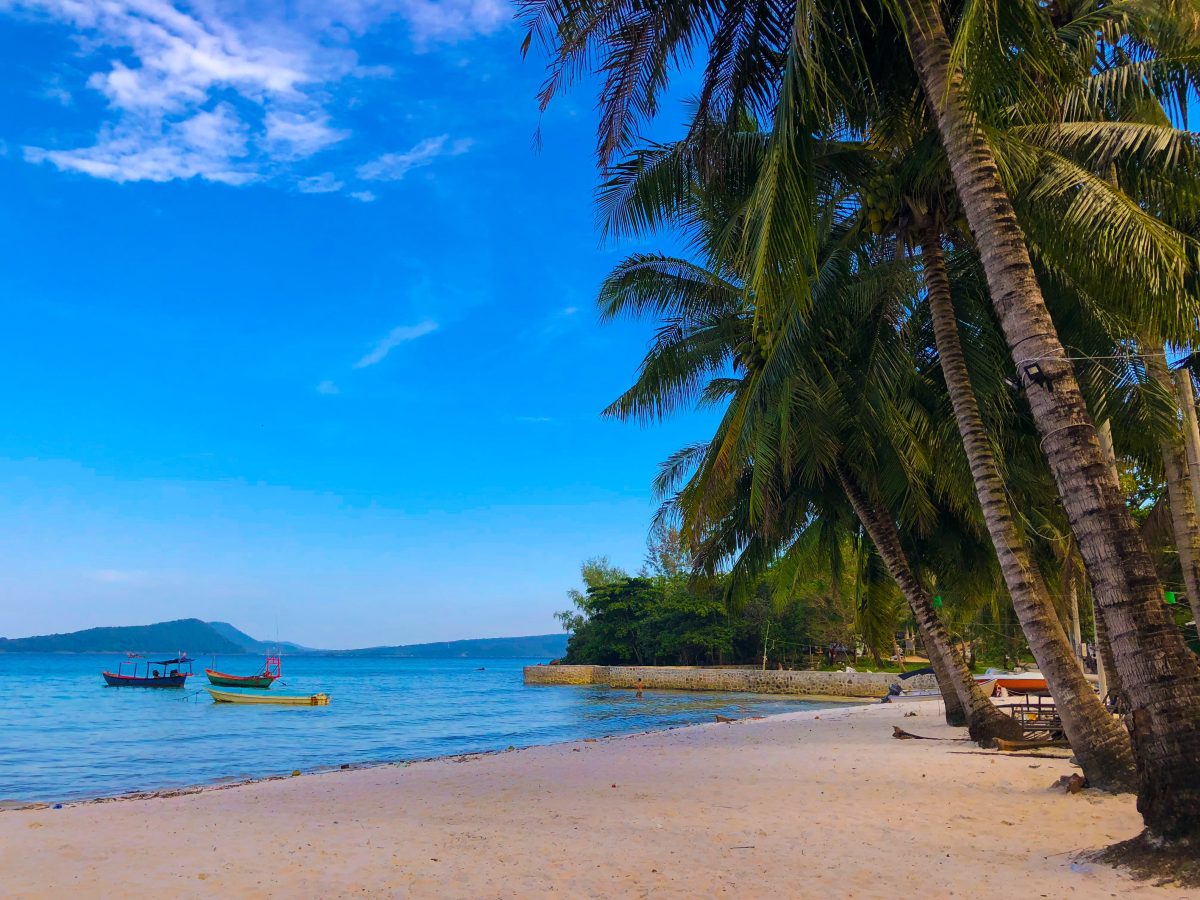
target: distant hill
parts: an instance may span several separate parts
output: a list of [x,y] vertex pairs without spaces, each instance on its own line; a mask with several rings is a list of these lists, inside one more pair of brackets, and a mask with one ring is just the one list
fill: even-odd
[[408,645],[374,647],[336,652],[332,655],[420,658],[558,658],[565,654],[568,634],[563,633],[520,637],[476,639]]
[[74,632],[12,639],[0,638],[0,653],[34,652],[65,653],[110,652],[162,652],[185,651],[194,657],[205,655],[260,654],[277,647],[289,655],[324,655],[357,657],[446,658],[558,658],[565,654],[567,638],[565,633],[533,636],[477,639],[336,651],[319,650],[288,642],[260,641],[225,622],[207,622],[190,618],[142,626],[104,627]]
[[109,627],[93,628],[75,632],[13,639],[0,638],[0,652],[167,652],[184,651],[193,657],[200,655],[242,653],[242,647],[199,619],[191,618],[141,626]]
[[257,640],[229,623],[213,621],[206,624],[216,632],[240,647],[247,653],[266,653],[276,649],[293,655],[319,653],[325,652],[284,641],[265,641]]

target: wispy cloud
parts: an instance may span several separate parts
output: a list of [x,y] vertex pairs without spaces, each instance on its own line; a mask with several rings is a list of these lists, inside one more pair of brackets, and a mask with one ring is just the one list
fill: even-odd
[[345,184],[330,172],[320,174],[302,179],[297,183],[297,189],[303,193],[325,193],[338,192]]
[[265,140],[270,152],[278,158],[291,160],[306,158],[349,136],[349,132],[331,127],[327,115],[318,113],[270,112],[264,118]]
[[350,193],[350,197],[361,202],[366,203],[374,202],[377,198],[373,192],[369,191],[355,191]]
[[199,112],[187,119],[159,123],[152,136],[149,127],[134,129],[121,125],[103,127],[95,146],[71,150],[48,150],[37,147],[25,147],[24,156],[29,163],[49,162],[61,170],[74,171],[117,182],[138,181],[160,182],[197,177],[213,182],[235,185],[244,184],[259,178],[255,172],[240,162],[248,153],[246,127],[226,103],[210,111]]
[[404,15],[418,40],[457,39],[477,33],[490,33],[511,20],[512,12],[507,0],[403,0],[400,4]]
[[360,179],[371,181],[400,181],[413,169],[428,165],[441,156],[456,156],[468,152],[473,142],[469,139],[460,139],[449,143],[449,134],[442,134],[437,136],[425,138],[405,152],[384,154],[358,167],[357,174]]
[[329,396],[340,394],[340,389],[333,381],[326,379],[318,383],[315,390],[319,394]]
[[138,570],[100,569],[86,573],[89,580],[107,584],[117,584],[130,585],[147,583],[150,579],[149,573]]
[[[418,44],[454,42],[496,30],[510,19],[506,0],[298,0],[284,11],[268,5],[209,0],[182,6],[168,0],[0,0],[0,15],[30,13],[68,29],[82,44],[81,63],[92,68],[85,87],[105,98],[108,110],[94,141],[78,146],[51,146],[36,141],[24,149],[26,160],[118,182],[197,178],[225,184],[243,184],[270,178],[346,139],[351,133],[334,121],[332,86],[347,79],[388,76],[387,68],[361,66],[352,42],[376,26],[399,19]],[[429,160],[395,153],[391,168],[381,163],[378,180],[397,180],[406,171]],[[46,96],[66,104],[82,87],[54,82]],[[447,149],[439,144],[432,154],[463,152],[467,145],[457,141]]]
[[430,320],[426,320],[414,325],[399,326],[393,329],[375,345],[373,349],[354,364],[354,368],[366,368],[382,362],[394,349],[402,344],[419,338],[436,330],[438,326],[436,322]]
[[514,418],[519,422],[529,424],[542,424],[552,422],[554,418],[546,416],[518,416]]

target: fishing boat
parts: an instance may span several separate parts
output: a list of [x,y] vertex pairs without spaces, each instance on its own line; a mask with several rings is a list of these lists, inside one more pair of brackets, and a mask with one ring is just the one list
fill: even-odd
[[174,688],[183,687],[187,678],[193,677],[192,665],[193,661],[181,652],[176,658],[157,661],[142,661],[139,654],[127,654],[127,658],[119,664],[117,673],[105,671],[101,673],[108,686],[144,687],[155,688]]
[[224,691],[208,688],[210,694],[216,703],[290,705],[303,706],[319,706],[328,705],[330,701],[329,696],[323,692],[310,695],[264,694],[258,694]]
[[1043,674],[1038,671],[1032,671],[1017,673],[1000,671],[993,669],[989,669],[982,675],[976,675],[975,679],[991,696],[999,695],[1002,688],[1011,693],[1035,693],[1048,691],[1046,680]]
[[267,656],[262,673],[246,676],[233,675],[206,668],[205,673],[211,684],[220,687],[235,687],[259,689],[269,689],[274,681],[281,677],[281,661],[279,656]]

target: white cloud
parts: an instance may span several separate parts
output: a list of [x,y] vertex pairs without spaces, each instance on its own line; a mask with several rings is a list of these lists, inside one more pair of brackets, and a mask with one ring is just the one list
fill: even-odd
[[[0,13],[31,13],[69,29],[80,41],[82,64],[94,68],[85,85],[105,98],[109,109],[94,141],[74,146],[34,146],[27,148],[26,159],[119,182],[197,177],[233,185],[272,177],[296,161],[311,157],[350,136],[332,116],[330,87],[348,78],[387,77],[389,69],[361,66],[349,42],[375,27],[397,19],[406,23],[416,43],[455,41],[494,31],[511,19],[506,0],[298,0],[293,5],[247,4],[238,0],[197,0],[184,6],[170,0],[0,0]],[[379,168],[381,180],[403,178],[403,172],[429,160],[393,153],[392,169]],[[70,103],[80,87],[52,82],[45,95],[56,102]],[[439,144],[436,154],[465,152],[467,144],[456,142],[447,149]]]
[[56,77],[51,79],[42,92],[42,96],[47,99],[55,102],[65,107],[70,107],[73,103],[74,99],[70,91],[63,86],[60,78]]
[[148,572],[134,570],[100,569],[86,573],[90,580],[106,584],[118,584],[129,585],[146,583],[150,580]]
[[340,390],[335,383],[328,379],[320,382],[315,388],[318,394],[330,396],[339,394]]
[[405,15],[418,39],[452,39],[475,33],[491,33],[512,18],[512,7],[504,0],[450,0],[444,3],[437,0],[406,0],[402,5]]
[[328,115],[320,114],[307,115],[291,112],[269,112],[264,119],[265,141],[273,155],[285,159],[297,159],[309,157],[349,136],[349,131],[330,128]]
[[349,194],[352,198],[364,203],[374,202],[377,198],[373,192],[369,191],[356,191]]
[[320,174],[302,179],[297,183],[297,189],[303,193],[329,193],[339,191],[344,187],[344,183],[330,172]]
[[246,184],[260,176],[241,160],[248,154],[246,127],[227,104],[223,104],[211,111],[198,113],[180,121],[159,123],[153,135],[148,127],[130,127],[124,124],[102,128],[95,146],[71,150],[50,150],[38,147],[24,147],[25,160],[35,163],[49,162],[61,170],[78,172],[118,182],[139,181],[161,182],[198,177],[208,181],[232,185]]
[[327,0],[299,0],[298,5],[305,13],[323,19],[325,27],[340,26],[359,32],[364,31],[382,19],[397,16],[406,22],[415,40],[420,44],[459,41],[483,34],[490,34],[512,21],[512,8],[507,0],[338,0],[332,3]]
[[384,360],[392,350],[404,343],[417,339],[434,331],[438,328],[437,323],[430,320],[426,320],[414,325],[400,326],[393,329],[375,345],[373,349],[354,364],[354,368],[363,368],[375,365]]
[[428,165],[437,158],[444,155],[455,156],[467,152],[473,143],[470,139],[455,140],[448,148],[449,135],[444,134],[425,138],[405,152],[384,154],[369,162],[359,166],[356,173],[360,179],[371,181],[400,181],[413,169]]

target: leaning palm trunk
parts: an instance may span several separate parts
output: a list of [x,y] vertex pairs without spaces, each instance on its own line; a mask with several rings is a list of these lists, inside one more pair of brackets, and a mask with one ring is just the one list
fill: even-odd
[[956,727],[966,727],[968,723],[968,716],[955,687],[953,679],[943,666],[933,666],[931,654],[931,665],[934,669],[935,678],[944,706],[946,724]]
[[1001,474],[979,410],[962,349],[939,230],[927,223],[921,230],[924,275],[938,355],[986,524],[1016,613],[1031,650],[1055,700],[1064,731],[1088,780],[1093,786],[1111,790],[1130,790],[1134,783],[1134,760],[1127,732],[1107,711],[1077,663],[1047,588],[1014,521]]
[[1138,766],[1138,807],[1152,836],[1167,842],[1185,842],[1200,835],[1200,668],[1168,614],[1153,565],[1124,504],[1119,485],[1104,462],[1095,430],[1071,367],[1043,299],[1015,212],[1002,184],[996,161],[968,106],[961,73],[951,68],[951,47],[936,0],[907,0],[906,30],[927,101],[933,111],[961,202],[978,246],[993,305],[1019,373],[1028,380],[1027,398],[1061,497],[1092,582],[1132,714],[1132,735]]
[[872,505],[859,486],[846,472],[839,470],[837,474],[841,487],[884,563],[907,600],[921,634],[940,687],[951,686],[965,712],[969,734],[973,740],[985,746],[993,744],[996,738],[1019,740],[1024,736],[1023,730],[1016,720],[1000,711],[987,697],[972,676],[960,652],[953,646],[943,624],[936,615],[929,592],[914,573],[901,544],[899,534],[892,519]]
[[[1196,499],[1193,493],[1183,432],[1177,429],[1162,441],[1162,450],[1174,539],[1182,571],[1186,595],[1194,620],[1200,613],[1200,524],[1197,519]],[[1147,372],[1170,396],[1174,396],[1172,380],[1164,358],[1150,353],[1145,357]]]

